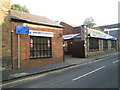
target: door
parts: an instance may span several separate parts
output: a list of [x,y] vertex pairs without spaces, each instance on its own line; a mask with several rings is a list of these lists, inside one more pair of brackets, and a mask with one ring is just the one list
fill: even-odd
[[84,41],[83,41],[80,39],[74,39],[72,46],[72,56],[75,57],[79,57],[84,58],[85,56],[85,50],[84,45]]

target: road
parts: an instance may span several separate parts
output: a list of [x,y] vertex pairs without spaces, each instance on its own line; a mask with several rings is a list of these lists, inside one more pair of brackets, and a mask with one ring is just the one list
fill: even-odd
[[118,88],[118,71],[119,65],[118,67],[119,60],[117,55],[113,55],[115,56],[106,57],[108,58],[101,59],[98,61],[91,62],[83,65],[79,65],[66,69],[55,71],[51,73],[40,75],[32,77],[25,79],[27,78],[18,81],[12,82],[14,83],[9,83],[3,84],[3,88]]

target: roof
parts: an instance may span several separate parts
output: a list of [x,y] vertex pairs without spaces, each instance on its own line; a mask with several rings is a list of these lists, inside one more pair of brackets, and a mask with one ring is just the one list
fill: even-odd
[[109,35],[116,37],[119,37],[119,31],[118,30],[115,30],[111,31],[106,31],[104,32],[108,34],[109,32]]
[[69,25],[73,27],[78,27],[75,25],[70,23],[66,23]]
[[108,28],[106,29],[116,28],[120,28],[120,23],[116,23],[118,24],[114,24],[108,25],[98,26],[98,28],[103,29]]
[[62,26],[58,24],[44,16],[39,16],[28,13],[23,12],[15,10],[11,10],[11,19],[14,20],[14,19],[17,20],[21,21],[19,20],[26,21],[32,23],[40,24],[45,25],[51,26],[58,27],[62,28]]
[[81,26],[77,26],[73,24],[70,23],[60,22],[66,24],[72,27],[79,27]]
[[[92,29],[91,28],[87,28],[88,31],[88,34],[94,34],[94,35],[97,35],[97,37],[99,37],[99,38],[104,38],[104,39],[114,38],[114,39],[117,39],[110,35],[109,35],[103,32],[98,30]],[[108,37],[110,37],[108,38]],[[107,38],[106,37],[107,37]]]

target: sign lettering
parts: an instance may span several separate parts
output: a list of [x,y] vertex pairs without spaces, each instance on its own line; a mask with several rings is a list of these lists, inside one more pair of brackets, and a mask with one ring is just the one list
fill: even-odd
[[30,30],[29,33],[30,36],[40,36],[49,37],[53,37],[54,33],[52,32],[39,31]]

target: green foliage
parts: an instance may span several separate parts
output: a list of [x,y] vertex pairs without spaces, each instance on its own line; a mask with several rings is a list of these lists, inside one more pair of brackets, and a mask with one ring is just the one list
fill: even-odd
[[103,30],[97,27],[92,27],[92,29],[95,29],[103,32]]
[[103,31],[103,30],[97,27],[93,27],[97,24],[93,21],[95,20],[91,17],[87,17],[89,18],[86,18],[83,24],[84,25],[85,25],[90,28],[93,29],[100,30],[98,31]]
[[20,11],[29,13],[29,10],[25,7],[27,6],[21,6],[18,4],[13,4],[11,7],[11,9]]
[[83,24],[84,25],[89,26],[87,27],[91,28],[95,25],[96,25],[93,18],[91,17],[87,17],[89,18],[86,18]]

